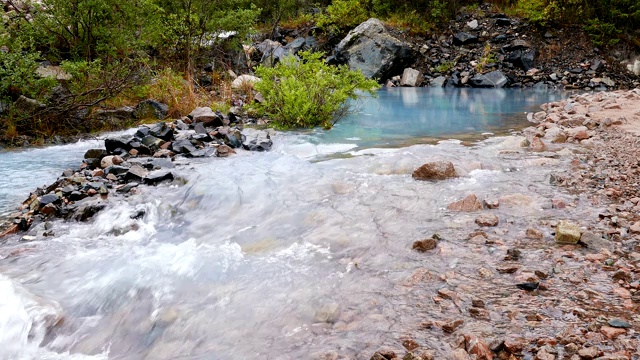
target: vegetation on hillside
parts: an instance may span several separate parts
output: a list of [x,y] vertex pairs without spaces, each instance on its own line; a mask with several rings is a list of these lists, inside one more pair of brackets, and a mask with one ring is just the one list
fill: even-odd
[[[295,26],[317,27],[321,31],[315,35],[325,39],[338,38],[369,17],[377,17],[416,34],[431,34],[455,16],[457,9],[478,7],[479,1],[469,0],[317,0],[40,0],[4,0],[5,7],[0,24],[0,138],[27,135],[43,138],[62,133],[63,135],[128,125],[95,121],[78,121],[80,112],[87,112],[97,104],[128,105],[147,97],[161,97],[172,106],[173,115],[185,114],[192,106],[226,107],[231,99],[230,79],[225,70],[238,70],[238,59],[243,57],[242,45],[252,42],[252,37],[259,32],[271,38],[276,35],[278,27]],[[492,0],[496,10],[524,17],[540,27],[580,25],[591,35],[596,46],[608,46],[623,41],[640,45],[636,24],[640,23],[640,0]],[[57,80],[36,75],[35,70],[44,61],[61,67],[69,75]],[[37,100],[37,105],[27,109],[8,106],[22,95]],[[273,73],[287,69],[279,67],[271,70],[257,69],[263,74],[279,78],[287,75]],[[200,77],[205,64],[209,64],[208,81],[202,82]]]

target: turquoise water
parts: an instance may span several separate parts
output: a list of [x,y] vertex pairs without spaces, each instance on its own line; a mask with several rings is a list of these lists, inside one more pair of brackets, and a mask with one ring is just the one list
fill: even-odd
[[436,88],[388,88],[378,91],[378,98],[368,98],[361,101],[362,109],[338,122],[331,131],[317,131],[312,135],[314,143],[347,143],[362,147],[401,146],[405,144],[431,142],[438,139],[457,139],[480,138],[483,133],[505,134],[511,129],[519,129],[527,126],[525,112],[538,112],[540,104],[561,99],[566,96],[558,92],[506,89],[458,89]]

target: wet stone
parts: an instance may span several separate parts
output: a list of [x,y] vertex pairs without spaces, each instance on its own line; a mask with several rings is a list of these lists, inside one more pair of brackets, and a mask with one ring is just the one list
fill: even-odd
[[567,221],[560,221],[556,228],[556,234],[555,238],[556,242],[561,243],[576,244],[580,239],[582,230],[576,225]]
[[499,217],[494,214],[481,214],[475,219],[475,223],[480,226],[485,227],[494,227],[498,225],[499,223]]
[[148,175],[148,171],[139,165],[133,165],[132,167],[128,169],[127,173],[125,175],[125,181],[129,181],[142,182],[143,179]]
[[632,325],[628,322],[624,320],[617,318],[613,318],[608,321],[608,325],[615,328],[630,328],[631,326]]
[[132,189],[139,186],[139,183],[135,182],[131,182],[121,187],[116,190],[119,193],[127,193]]
[[59,203],[60,202],[60,198],[57,195],[53,194],[49,194],[42,196],[39,201],[39,206],[42,207],[43,207],[49,204]]
[[475,194],[472,194],[467,196],[463,199],[450,204],[448,207],[449,210],[455,211],[470,212],[484,209],[482,205]]
[[417,180],[443,180],[451,178],[455,178],[457,175],[454,166],[451,162],[443,161],[435,161],[433,162],[428,162],[421,166],[413,172],[412,177]]
[[453,320],[446,323],[442,325],[442,329],[444,332],[451,333],[453,332],[464,323],[464,320],[460,319],[456,319],[458,320]]
[[148,185],[156,185],[162,182],[167,181],[173,181],[174,177],[173,173],[169,171],[164,170],[160,170],[158,171],[154,171],[148,174],[144,179],[144,183]]
[[428,238],[428,239],[419,240],[414,242],[412,248],[412,249],[417,251],[420,252],[427,252],[427,251],[435,249],[437,246],[437,240],[432,238]]

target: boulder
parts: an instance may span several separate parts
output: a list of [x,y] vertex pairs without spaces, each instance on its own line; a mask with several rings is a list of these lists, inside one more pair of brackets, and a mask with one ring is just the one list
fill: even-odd
[[501,72],[496,70],[485,74],[477,74],[469,80],[470,86],[478,88],[501,88],[507,85],[509,79]]
[[572,223],[563,220],[558,223],[556,229],[556,233],[555,238],[556,242],[561,243],[566,243],[573,244],[577,243],[580,239],[582,231],[578,226]]
[[413,178],[419,180],[442,180],[450,178],[453,178],[457,176],[454,166],[451,162],[443,161],[433,161],[435,162],[430,162],[423,165],[414,171],[412,175]]
[[173,137],[174,132],[173,129],[163,122],[158,123],[147,126],[149,130],[147,135],[150,135],[161,139],[165,141],[170,141]]
[[197,150],[195,146],[187,139],[183,140],[174,141],[171,145],[172,149],[175,153],[189,154],[194,153],[197,151]]
[[191,120],[192,119],[194,123],[201,122],[206,126],[216,127],[219,126],[223,126],[223,119],[221,115],[215,112],[209,107],[198,107],[191,112],[188,116]]
[[351,31],[338,45],[329,61],[342,64],[347,64],[351,70],[360,70],[368,78],[375,78],[381,81],[389,79],[393,75],[397,74],[414,60],[413,53],[409,44],[394,37],[387,31],[382,21],[373,18],[364,22]]
[[421,85],[423,81],[423,75],[420,71],[410,68],[405,68],[401,80],[401,85],[403,86],[416,87]]
[[133,165],[128,170],[126,174],[125,175],[125,181],[129,182],[131,181],[140,182],[150,173],[140,165]]
[[169,109],[168,105],[159,102],[151,99],[147,99],[137,104],[134,113],[134,117],[138,119],[156,119],[161,120],[165,118],[168,114]]
[[234,89],[241,89],[247,87],[253,88],[253,85],[261,80],[260,78],[251,75],[245,74],[246,75],[241,75],[234,79],[231,86]]
[[84,159],[93,158],[95,158],[100,160],[106,156],[108,155],[105,149],[90,149],[86,151],[84,155]]
[[453,37],[453,44],[459,46],[476,43],[478,42],[478,37],[472,34],[471,34],[464,32],[460,32]]
[[132,148],[129,143],[131,139],[126,137],[122,137],[120,138],[109,138],[105,139],[105,147],[108,154],[116,154],[118,155],[122,153],[126,153]]
[[242,133],[245,138],[242,143],[242,147],[246,150],[253,151],[267,151],[271,149],[273,143],[269,134],[267,131],[251,129],[244,129]]
[[507,61],[520,68],[525,71],[528,71],[534,67],[534,62],[536,53],[534,49],[520,49],[514,51],[507,57],[506,61]]
[[28,98],[23,95],[20,95],[17,100],[13,104],[13,108],[27,114],[32,114],[45,109],[46,105],[34,99]]
[[283,59],[285,57],[290,54],[290,50],[282,45],[281,43],[272,40],[266,39],[261,43],[255,46],[261,56],[260,63],[266,66],[273,66]]
[[446,85],[444,84],[449,82],[447,80],[445,76],[439,76],[432,80],[429,85],[432,87],[438,87],[440,88]]
[[463,199],[450,204],[447,208],[453,211],[471,212],[473,211],[482,210],[484,205],[480,202],[475,194],[470,194]]

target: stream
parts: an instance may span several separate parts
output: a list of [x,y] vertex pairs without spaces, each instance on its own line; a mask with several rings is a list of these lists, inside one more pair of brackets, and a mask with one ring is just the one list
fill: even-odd
[[[431,330],[420,330],[424,320],[446,320],[453,309],[436,309],[430,299],[446,283],[499,299],[510,296],[501,289],[515,280],[501,275],[485,281],[476,272],[494,262],[493,252],[504,251],[499,242],[495,246],[467,247],[464,238],[475,229],[474,214],[449,212],[446,205],[474,192],[480,199],[509,195],[513,201],[504,203],[496,212],[504,222],[504,236],[511,236],[539,218],[552,218],[557,210],[547,205],[559,190],[549,185],[549,175],[564,160],[537,158],[522,153],[519,138],[501,136],[528,125],[524,112],[537,111],[539,104],[560,99],[564,94],[516,90],[402,88],[381,90],[377,98],[365,99],[359,112],[342,120],[330,131],[276,133],[272,150],[266,154],[241,151],[229,158],[190,159],[174,170],[183,181],[143,188],[139,194],[111,204],[88,223],[55,221],[50,225],[56,236],[26,243],[11,237],[0,249],[0,359],[314,359],[345,358],[368,359],[380,346],[397,344],[398,339],[423,331],[420,341],[443,355],[452,349]],[[78,166],[86,149],[102,146],[100,139],[47,148],[0,152],[0,214],[10,214],[34,188],[53,182],[65,168]],[[416,167],[433,160],[452,160],[461,177],[440,182],[414,181],[410,175]],[[425,255],[411,250],[412,243],[436,233],[443,237],[438,255]],[[467,329],[503,334],[513,330],[514,324],[495,318],[493,324],[466,322]],[[524,257],[524,263],[546,266],[540,250]],[[542,329],[524,328],[516,331],[553,332],[559,329],[552,323]],[[567,211],[574,216],[588,216],[590,210],[579,206]],[[133,220],[132,215],[143,212],[144,216]]]

